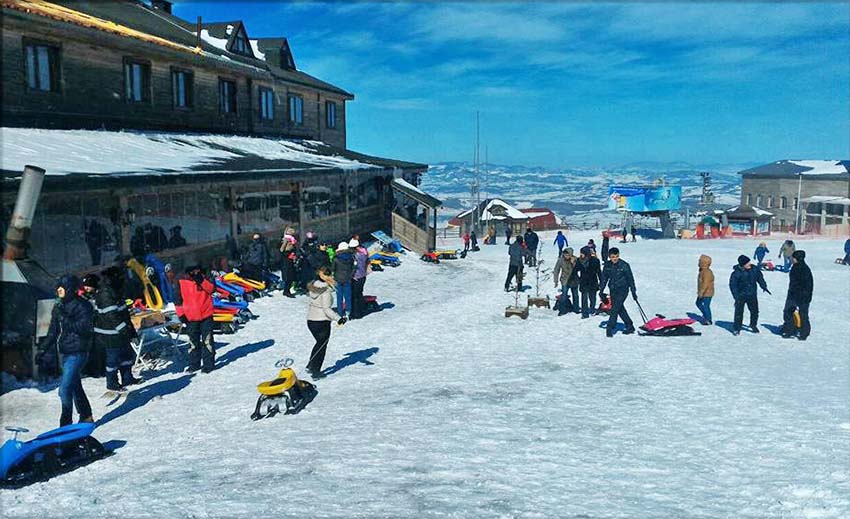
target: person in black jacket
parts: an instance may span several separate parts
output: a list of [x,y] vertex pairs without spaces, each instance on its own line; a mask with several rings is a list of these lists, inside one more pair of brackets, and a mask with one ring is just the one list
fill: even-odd
[[606,337],[613,337],[614,330],[619,316],[627,327],[623,334],[631,334],[635,332],[634,325],[624,306],[625,301],[630,291],[635,301],[637,301],[636,289],[632,272],[629,264],[619,258],[619,249],[615,247],[609,250],[609,260],[604,267],[599,290],[601,298],[606,286],[608,286],[610,293],[611,307],[609,319],[606,328]]
[[760,268],[754,268],[748,256],[742,255],[738,259],[738,264],[734,266],[729,282],[730,290],[734,299],[734,312],[733,335],[739,335],[742,327],[744,306],[748,308],[750,315],[750,328],[753,333],[760,333],[757,326],[759,313],[758,304],[758,296],[756,286],[760,286],[764,292],[770,294]]
[[505,291],[509,292],[512,279],[516,278],[517,290],[522,291],[522,269],[525,252],[523,248],[523,236],[517,236],[514,243],[509,246],[509,269],[507,277],[505,281]]
[[[130,343],[131,339],[137,335],[131,320],[127,306],[122,296],[123,288],[123,272],[118,267],[112,267],[104,271],[104,282],[98,287],[94,300],[95,305],[94,326],[94,344],[105,350],[106,362],[106,389],[114,391],[122,390],[124,386],[136,384],[141,382],[133,376],[132,371],[135,355]],[[119,371],[121,379],[119,384]]]
[[539,236],[529,226],[524,236],[524,241],[527,247],[526,264],[532,267],[536,266],[536,259],[539,240]]
[[265,280],[265,273],[269,265],[269,252],[259,232],[252,235],[252,240],[243,256],[243,263],[240,269],[240,274],[249,279],[260,281]]
[[59,387],[59,395],[61,403],[60,427],[72,424],[74,406],[80,417],[80,422],[93,422],[92,409],[81,384],[81,371],[85,365],[92,341],[93,315],[92,305],[78,296],[80,281],[76,276],[66,275],[58,281],[56,291],[57,301],[53,309],[49,329],[36,362],[41,366],[53,365],[56,358],[56,350],[61,356],[62,376]]
[[813,288],[813,277],[810,269],[805,260],[805,250],[796,250],[792,255],[792,264],[789,275],[789,282],[787,295],[783,313],[784,322],[782,338],[790,338],[797,336],[797,332],[794,317],[795,310],[799,312],[801,323],[801,327],[799,331],[799,340],[805,341],[812,331],[809,319],[809,306],[812,300]]
[[588,246],[584,246],[580,251],[579,259],[576,266],[578,270],[579,282],[579,289],[581,293],[581,307],[582,319],[589,318],[591,313],[595,314],[596,300],[596,295],[599,289],[602,274],[600,262],[596,256],[595,251]]

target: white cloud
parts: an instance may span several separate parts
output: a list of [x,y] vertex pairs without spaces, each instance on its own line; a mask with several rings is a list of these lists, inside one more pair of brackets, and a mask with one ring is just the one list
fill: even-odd
[[564,38],[567,33],[566,27],[548,17],[538,15],[516,6],[508,4],[472,4],[457,3],[424,8],[411,16],[411,27],[414,34],[421,35],[430,40],[440,42],[455,42],[459,41],[472,42],[535,42],[556,41]]

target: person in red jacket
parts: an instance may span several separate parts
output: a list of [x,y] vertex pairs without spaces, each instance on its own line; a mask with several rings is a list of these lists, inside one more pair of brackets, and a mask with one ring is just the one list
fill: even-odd
[[190,343],[189,358],[189,371],[196,371],[200,369],[203,360],[203,373],[209,373],[214,369],[215,353],[213,334],[213,304],[212,295],[215,289],[214,284],[204,276],[200,266],[193,266],[186,269],[186,273],[175,280],[173,292],[177,315],[186,326],[186,333]]

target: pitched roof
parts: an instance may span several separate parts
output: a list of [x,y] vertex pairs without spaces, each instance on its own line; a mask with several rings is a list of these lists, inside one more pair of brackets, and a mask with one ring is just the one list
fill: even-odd
[[401,178],[395,178],[392,182],[392,187],[428,207],[435,208],[442,206],[442,201],[426,193],[420,189]]
[[[154,9],[135,0],[54,0],[46,1],[24,0],[2,0],[2,7],[92,28],[179,50],[198,54],[196,47],[198,43],[195,24],[159,9]],[[353,98],[352,94],[338,87],[297,70],[285,70],[256,57],[251,57],[227,51],[221,40],[229,41],[228,26],[236,28],[244,25],[239,20],[230,22],[217,22],[202,24],[201,52],[208,56],[219,58],[227,63],[248,66],[262,72],[269,71],[277,78]],[[263,39],[271,42],[278,40],[287,43],[285,38]]]
[[744,205],[740,205],[728,209],[724,211],[728,217],[733,218],[751,219],[772,218],[774,214],[754,206]]
[[752,168],[739,172],[743,177],[750,178],[795,178],[799,175],[808,176],[817,176],[824,179],[840,179],[850,177],[850,161],[846,160],[781,160],[776,162]]

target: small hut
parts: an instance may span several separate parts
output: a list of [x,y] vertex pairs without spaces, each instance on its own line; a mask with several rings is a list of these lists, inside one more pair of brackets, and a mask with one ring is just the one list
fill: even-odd
[[771,219],[775,216],[769,212],[754,206],[743,205],[739,205],[726,210],[724,214],[728,222],[728,227],[732,235],[737,236],[770,236]]

